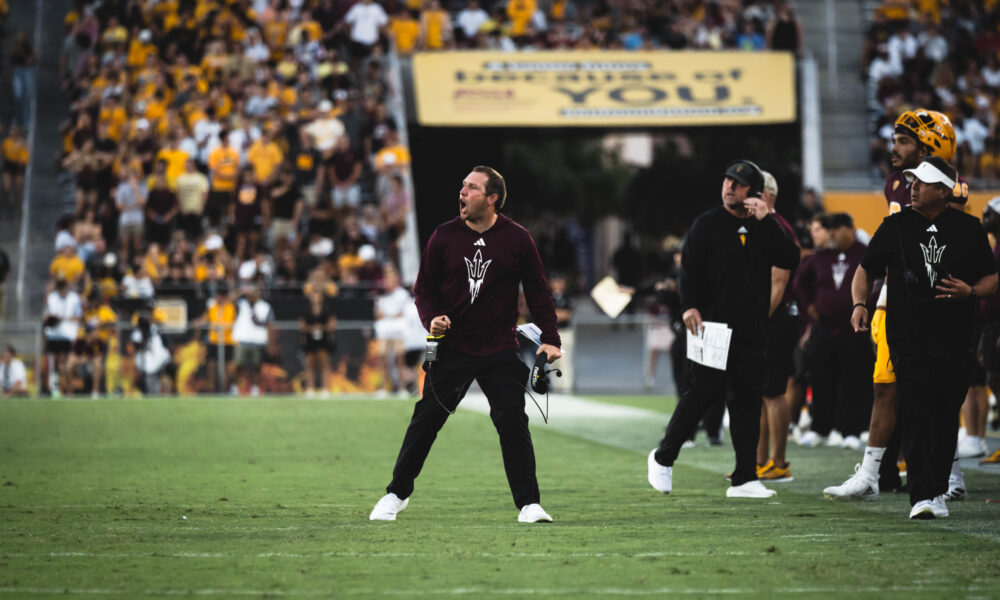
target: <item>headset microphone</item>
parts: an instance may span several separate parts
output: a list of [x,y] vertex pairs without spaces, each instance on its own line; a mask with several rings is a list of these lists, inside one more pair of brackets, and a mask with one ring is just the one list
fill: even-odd
[[550,383],[548,374],[554,372],[557,377],[562,377],[562,372],[558,369],[546,369],[545,367],[548,361],[546,353],[543,353],[538,355],[531,370],[530,383],[532,390],[539,394],[548,394]]

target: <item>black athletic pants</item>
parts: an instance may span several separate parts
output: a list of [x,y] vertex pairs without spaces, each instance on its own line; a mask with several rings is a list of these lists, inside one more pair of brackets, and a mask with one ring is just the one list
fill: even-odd
[[428,371],[422,397],[416,404],[393,471],[393,478],[386,490],[404,500],[412,494],[415,480],[421,470],[437,434],[449,416],[444,407],[454,412],[474,379],[478,382],[490,405],[490,416],[498,433],[505,470],[516,507],[539,502],[539,491],[536,476],[536,465],[525,406],[523,385],[527,383],[529,369],[519,358],[515,349],[484,357],[475,357],[463,354],[443,346],[439,351],[439,358]]
[[[740,360],[731,354],[729,361],[730,369],[725,372],[695,364],[691,364],[689,385],[681,395],[654,458],[661,465],[672,466],[676,460],[683,444],[697,428],[699,421],[719,398],[726,397],[730,418],[730,432],[736,457],[736,466],[732,476],[732,485],[737,486],[756,479],[756,453],[760,432],[759,426],[762,400],[762,382],[750,382],[747,377],[748,370],[731,368],[734,364],[739,365]],[[763,373],[764,365],[761,360],[759,372]],[[727,395],[727,384],[732,393]]]
[[960,410],[969,387],[971,358],[942,361],[922,360],[904,360],[893,357],[899,396],[899,407],[902,425],[901,440],[907,464],[907,476],[911,505],[921,500],[932,499],[946,492],[957,441]]
[[832,336],[820,326],[814,324],[810,338],[814,336],[812,378],[813,400],[811,410],[812,422],[811,429],[824,437],[835,427],[846,437],[850,435],[858,436],[869,423],[873,398],[871,375],[874,365],[874,357],[868,333],[845,336]]

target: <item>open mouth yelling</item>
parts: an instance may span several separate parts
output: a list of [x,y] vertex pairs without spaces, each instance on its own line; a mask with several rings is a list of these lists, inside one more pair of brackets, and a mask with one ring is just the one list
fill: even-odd
[[460,214],[462,215],[466,214],[467,210],[467,201],[464,200],[460,198],[459,203]]

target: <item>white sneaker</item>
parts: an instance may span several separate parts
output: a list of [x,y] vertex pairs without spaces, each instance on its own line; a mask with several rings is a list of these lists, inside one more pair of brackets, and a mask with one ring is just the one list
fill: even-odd
[[944,495],[938,496],[931,501],[931,508],[935,518],[944,518],[949,516],[949,512],[947,508]]
[[839,486],[834,486],[828,487],[823,490],[824,495],[829,498],[840,499],[858,499],[866,501],[870,501],[877,500],[879,496],[878,481],[877,476],[872,476],[863,471],[858,463],[855,468],[855,474]]
[[859,438],[862,443],[867,444],[870,435],[869,431],[864,431],[860,434]]
[[961,501],[967,499],[967,492],[963,476],[960,472],[958,475],[949,475],[949,486],[947,491],[942,498],[949,501]]
[[834,429],[829,434],[826,440],[826,447],[841,447],[844,442],[844,438],[840,432]]
[[260,395],[260,390],[258,386],[254,385],[251,388],[250,392],[251,396],[252,396],[256,397]]
[[822,442],[822,437],[815,432],[810,430],[802,434],[798,441],[800,446],[806,448],[814,448],[819,446]]
[[682,449],[690,449],[695,448],[697,447],[697,443],[693,440],[686,440],[682,445]]
[[306,390],[305,394],[306,398],[315,398],[316,394],[315,390],[310,388]]
[[374,507],[370,515],[370,520],[392,521],[396,520],[396,515],[407,507],[409,499],[400,500],[395,493],[388,493],[379,500]]
[[672,467],[660,465],[655,459],[655,455],[656,449],[650,451],[647,461],[648,472],[647,477],[648,481],[653,488],[663,493],[670,493],[672,489]]
[[809,412],[808,408],[803,407],[800,412],[799,419],[797,420],[797,424],[801,430],[808,430],[812,422],[811,414]]
[[843,438],[842,447],[853,450],[859,450],[863,444],[858,436],[850,435]]
[[966,436],[959,440],[958,447],[958,454],[959,458],[977,458],[986,455],[982,448],[979,438],[971,436]]
[[549,522],[549,523],[554,522],[552,518],[538,503],[534,503],[523,506],[518,517],[518,521],[526,523]]
[[768,498],[775,495],[776,491],[765,487],[759,480],[752,480],[738,486],[730,486],[726,492],[726,496],[732,498]]
[[909,519],[914,519],[927,520],[937,518],[934,511],[933,500],[920,500],[913,505],[909,514]]
[[990,454],[991,454],[991,452],[985,438],[980,438],[980,445],[983,456]]

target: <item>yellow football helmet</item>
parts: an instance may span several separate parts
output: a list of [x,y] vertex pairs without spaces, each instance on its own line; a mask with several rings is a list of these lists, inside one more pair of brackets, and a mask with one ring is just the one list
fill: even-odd
[[912,133],[918,141],[929,149],[932,155],[940,157],[947,161],[953,160],[956,150],[956,139],[953,126],[947,116],[940,112],[920,108],[913,111],[906,111],[899,116],[895,123],[895,128],[902,128]]

